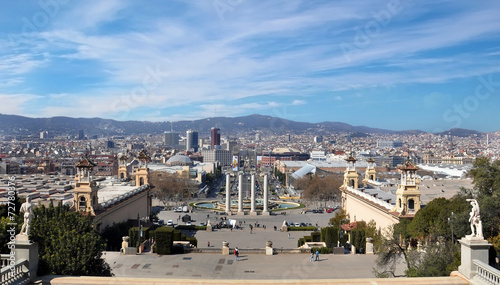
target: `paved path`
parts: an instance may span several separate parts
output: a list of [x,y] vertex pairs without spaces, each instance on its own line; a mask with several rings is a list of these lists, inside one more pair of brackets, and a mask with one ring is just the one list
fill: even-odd
[[376,256],[371,255],[320,255],[320,261],[310,262],[310,254],[281,254],[270,256],[262,254],[255,254],[241,255],[239,261],[235,261],[234,255],[225,256],[218,254],[202,254],[204,253],[159,256],[155,254],[130,255],[126,256],[115,252],[106,252],[105,259],[110,265],[116,277],[150,277],[173,278],[228,279],[280,279],[284,280],[295,279],[312,279],[365,278],[373,277],[372,270]]

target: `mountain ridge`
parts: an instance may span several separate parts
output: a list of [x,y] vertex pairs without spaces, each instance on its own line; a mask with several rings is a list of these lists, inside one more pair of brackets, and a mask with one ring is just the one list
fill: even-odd
[[[93,118],[77,118],[61,116],[46,118],[32,118],[23,116],[0,114],[0,133],[12,135],[34,135],[42,131],[48,131],[56,135],[64,134],[75,135],[82,129],[86,135],[110,135],[157,134],[170,130],[173,124],[173,131],[182,133],[189,129],[197,130],[201,135],[209,134],[211,127],[218,127],[226,134],[238,132],[258,132],[280,134],[293,133],[291,134],[312,133],[319,135],[326,135],[332,133],[354,133],[403,134],[419,134],[428,132],[417,130],[409,130],[399,131],[363,126],[354,126],[347,123],[326,121],[315,123],[293,121],[288,119],[257,114],[237,117],[213,117],[190,121],[186,120],[173,122],[155,122],[131,120],[127,121],[119,121],[111,119]],[[452,129],[437,134],[442,135],[450,134],[458,136],[479,135],[483,133],[474,130],[458,129]]]

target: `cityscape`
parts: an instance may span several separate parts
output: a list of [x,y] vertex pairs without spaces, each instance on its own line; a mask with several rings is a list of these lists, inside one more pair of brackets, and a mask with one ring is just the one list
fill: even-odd
[[9,3],[0,26],[0,182],[0,222],[1,284],[221,284],[294,283],[363,284],[425,284],[500,284],[500,128],[498,124],[499,88],[499,4],[495,2],[467,3],[460,1],[419,2],[397,1],[361,1],[358,5],[341,1],[274,1],[263,3],[254,0],[152,1],[147,4],[123,1],[74,3],[58,0],[44,0],[27,4]]

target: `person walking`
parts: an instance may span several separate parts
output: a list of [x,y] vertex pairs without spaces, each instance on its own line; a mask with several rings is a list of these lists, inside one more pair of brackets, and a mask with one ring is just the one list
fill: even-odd
[[314,253],[312,252],[311,251],[310,262],[314,262]]
[[288,239],[290,239],[290,233],[288,233]]
[[317,249],[316,254],[316,261],[319,261],[319,252]]
[[237,261],[239,260],[239,252],[238,247],[235,247],[234,252],[236,262]]

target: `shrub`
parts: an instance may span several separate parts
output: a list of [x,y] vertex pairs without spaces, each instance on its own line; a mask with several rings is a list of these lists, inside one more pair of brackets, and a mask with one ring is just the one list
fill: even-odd
[[197,246],[197,239],[194,237],[186,237],[186,241],[189,241],[191,245],[195,246],[196,248]]
[[299,247],[303,245],[304,245],[305,241],[304,242],[304,238],[299,238],[298,241],[297,246]]
[[157,229],[156,228],[155,234],[156,248],[157,248],[156,252],[159,254],[171,254],[172,252],[174,233],[174,229],[170,227],[161,227]]
[[308,226],[304,227],[288,227],[288,231],[317,231],[317,228],[314,226]]
[[317,232],[312,232],[311,234],[312,242],[320,242],[321,240],[320,241],[321,237],[321,233],[316,231]]
[[321,254],[329,254],[333,253],[333,249],[332,248],[322,247],[314,247],[313,249],[312,247],[312,252],[320,251],[318,252]]

